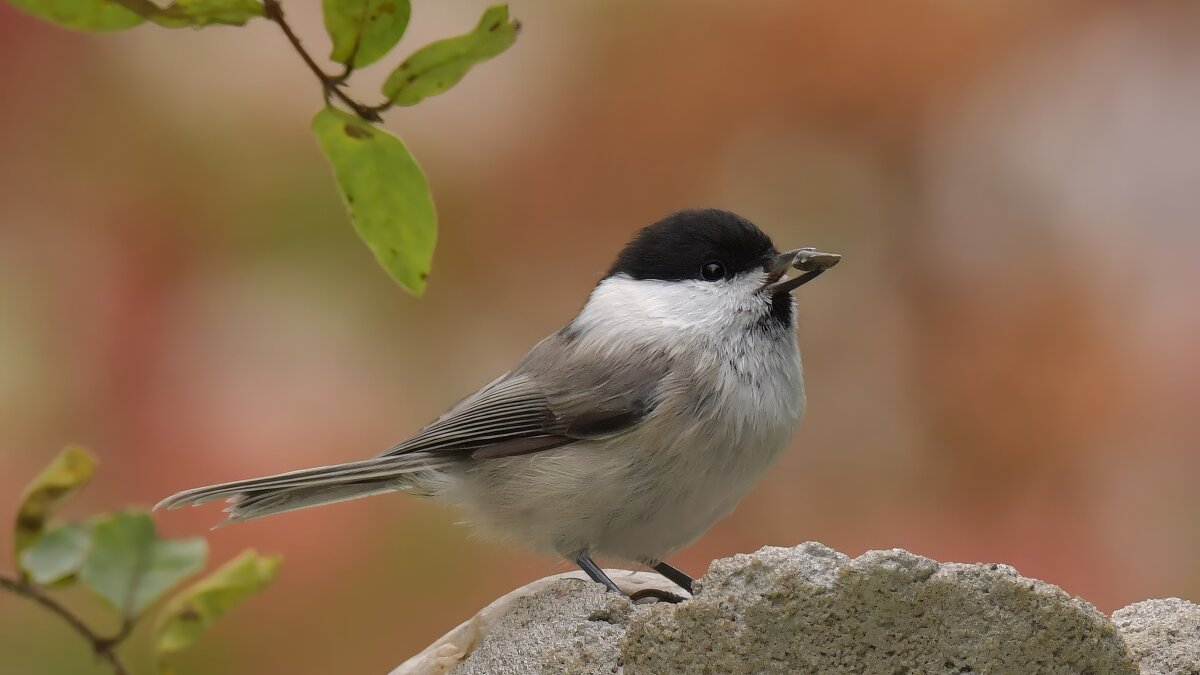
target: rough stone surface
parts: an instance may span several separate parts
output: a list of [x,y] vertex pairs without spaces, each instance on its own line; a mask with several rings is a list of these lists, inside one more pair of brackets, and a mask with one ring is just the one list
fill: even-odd
[[1122,633],[1129,648],[1139,661],[1143,675],[1200,675],[1200,606],[1178,598],[1168,598],[1142,601],[1114,612],[1112,620]]
[[941,564],[900,550],[870,552],[854,560],[818,544],[806,544],[794,549],[771,548],[714,562],[692,602],[673,608],[651,608],[645,617],[629,626],[624,652],[628,672],[817,673],[1137,673],[1118,634],[1104,615],[1054,586],[1019,576],[1010,566]]
[[[620,640],[632,609],[631,604],[597,584],[563,579],[533,595],[518,599],[506,614],[494,625],[493,632],[454,672],[458,675],[489,675],[511,669],[513,663],[527,662],[532,656],[542,669],[555,672],[598,673],[619,673],[619,651],[613,648]],[[501,638],[513,635],[521,635],[520,642]]]
[[[1178,600],[1146,601],[1117,612],[1114,623],[1087,603],[1050,584],[1022,577],[1008,565],[939,563],[901,550],[873,551],[853,560],[820,544],[808,543],[789,549],[772,547],[715,561],[697,585],[695,597],[679,604],[635,604],[573,574],[547,578],[504,597],[397,669],[392,675],[545,673],[602,674],[729,673],[1008,674],[1043,673],[1123,675],[1144,675],[1200,675],[1200,607]],[[674,588],[654,575],[610,571],[621,588]]]
[[[443,675],[450,672],[507,674],[544,672],[557,673],[609,673],[621,658],[619,642],[634,605],[623,597],[608,593],[578,570],[544,578],[501,597],[394,670],[391,675]],[[630,594],[649,589],[680,593],[680,589],[656,573],[607,569],[607,573],[625,593]]]

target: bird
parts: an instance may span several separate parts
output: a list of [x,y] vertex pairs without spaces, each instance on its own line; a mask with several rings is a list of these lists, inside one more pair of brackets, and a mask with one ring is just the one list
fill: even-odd
[[414,435],[373,458],[185,490],[163,500],[156,508],[228,500],[226,524],[392,492],[440,499],[457,505],[480,533],[570,561],[609,591],[622,592],[593,559],[599,555],[649,567],[691,594],[694,579],[665,561],[731,512],[787,447],[803,415],[805,400],[793,291],[839,262],[840,255],[807,248],[778,252],[769,236],[748,219],[721,209],[688,209],[672,213],[635,233],[570,322],[535,345],[513,368],[454,405]]

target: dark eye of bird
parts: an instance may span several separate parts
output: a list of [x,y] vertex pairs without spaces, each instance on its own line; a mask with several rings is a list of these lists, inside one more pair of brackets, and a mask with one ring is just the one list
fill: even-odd
[[716,281],[725,278],[725,267],[720,261],[711,261],[702,265],[701,272],[702,278],[707,281]]

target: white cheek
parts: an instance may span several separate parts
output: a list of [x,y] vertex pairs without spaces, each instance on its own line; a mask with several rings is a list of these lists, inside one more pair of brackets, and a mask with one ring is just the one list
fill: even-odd
[[761,319],[770,310],[768,297],[758,291],[767,277],[764,272],[751,272],[726,281],[708,282],[697,280],[673,281],[637,280],[621,275],[608,278],[598,285],[575,321],[582,328],[592,335],[631,338],[641,335],[650,340],[668,338],[678,339],[681,331],[712,336],[744,330]]

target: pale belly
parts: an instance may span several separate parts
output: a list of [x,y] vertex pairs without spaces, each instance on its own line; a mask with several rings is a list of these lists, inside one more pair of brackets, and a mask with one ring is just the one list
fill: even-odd
[[804,407],[798,367],[796,381],[783,381],[778,391],[756,392],[753,408],[740,401],[734,409],[754,411],[735,419],[718,409],[684,435],[660,420],[649,419],[634,432],[606,441],[582,442],[544,452],[483,462],[439,491],[440,495],[463,506],[468,520],[484,534],[515,541],[534,549],[571,558],[581,552],[639,562],[659,561],[696,540],[718,520],[730,512],[762,476],[791,438]]

